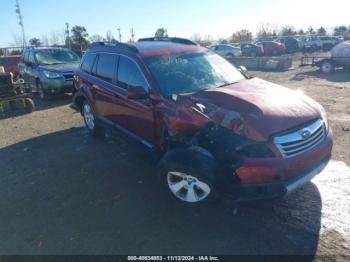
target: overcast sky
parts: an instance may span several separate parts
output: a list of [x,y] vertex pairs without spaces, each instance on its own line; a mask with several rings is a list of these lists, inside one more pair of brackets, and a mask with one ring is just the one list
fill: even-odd
[[[306,29],[311,25],[316,29],[321,26],[330,29],[338,25],[350,25],[350,17],[349,12],[350,0],[334,0],[330,1],[312,0],[242,0],[238,1],[230,0],[137,0],[45,0],[19,0],[21,6],[27,38],[36,37],[40,38],[44,35],[50,36],[54,33],[62,33],[66,22],[72,25],[81,25],[85,26],[90,36],[96,34],[105,35],[107,31],[111,31],[116,37],[117,27],[122,29],[123,40],[129,39],[131,27],[135,30],[136,38],[154,35],[155,30],[159,27],[166,27],[170,36],[191,37],[195,32],[203,35],[210,34],[215,38],[220,37],[228,37],[235,31],[243,28],[251,30],[255,33],[260,23],[270,23],[280,27],[286,24],[291,24],[297,29],[301,28]],[[13,44],[15,35],[20,35],[20,30],[15,12],[15,0],[1,0],[0,46],[4,47]]]

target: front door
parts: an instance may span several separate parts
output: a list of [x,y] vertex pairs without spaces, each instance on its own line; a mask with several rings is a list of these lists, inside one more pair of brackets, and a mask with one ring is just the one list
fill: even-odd
[[134,135],[150,143],[154,143],[154,119],[153,112],[150,105],[148,97],[140,99],[129,99],[127,96],[128,87],[133,86],[142,86],[149,94],[150,90],[150,87],[143,73],[137,63],[133,60],[125,56],[120,56],[118,67],[117,88],[120,90],[117,97],[118,104],[115,108],[118,120],[118,125],[127,130]]

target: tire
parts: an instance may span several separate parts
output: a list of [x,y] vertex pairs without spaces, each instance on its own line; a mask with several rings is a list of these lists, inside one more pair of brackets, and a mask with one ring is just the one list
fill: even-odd
[[40,81],[38,81],[37,84],[37,91],[39,95],[40,99],[44,101],[49,99],[49,95],[45,92],[42,85]]
[[228,58],[234,58],[235,57],[234,54],[230,53],[225,56]]
[[88,130],[92,135],[102,137],[105,135],[105,129],[96,123],[96,119],[92,109],[91,105],[85,100],[82,106],[82,113],[84,120],[85,125]]
[[218,199],[219,194],[218,194],[216,182],[216,177],[217,167],[213,158],[199,151],[189,148],[187,149],[183,148],[174,149],[166,153],[159,163],[157,169],[157,175],[163,185],[167,187],[169,193],[175,197],[178,200],[189,205],[198,205],[204,203],[212,202]]
[[35,109],[35,105],[33,100],[29,98],[25,98],[25,111],[28,113],[32,113]]
[[326,60],[322,62],[320,68],[322,72],[322,73],[327,74],[328,74],[334,71],[334,66],[333,62],[329,60]]

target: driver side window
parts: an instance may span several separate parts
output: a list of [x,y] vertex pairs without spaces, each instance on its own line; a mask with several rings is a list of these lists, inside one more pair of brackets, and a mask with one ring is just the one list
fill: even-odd
[[138,67],[135,62],[123,56],[120,56],[119,64],[118,69],[118,86],[127,89],[131,86],[140,86],[144,88],[148,93],[149,90],[148,85],[143,75],[143,74]]

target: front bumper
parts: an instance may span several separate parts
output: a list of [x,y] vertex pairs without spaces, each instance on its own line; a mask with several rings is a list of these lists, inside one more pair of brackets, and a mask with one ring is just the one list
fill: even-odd
[[290,193],[301,187],[324,169],[331,157],[331,153],[333,144],[333,135],[331,129],[329,129],[324,141],[314,148],[297,156],[285,159],[281,158],[272,158],[246,159],[240,168],[236,171],[236,175],[239,177],[240,183],[229,187],[228,194],[236,198],[241,199],[253,200],[256,199],[267,199],[278,198]]
[[58,79],[42,79],[41,82],[43,86],[44,92],[48,94],[59,94],[73,92],[74,87],[73,82],[72,80]]
[[283,182],[269,183],[261,184],[257,184],[241,185],[235,189],[236,195],[237,200],[256,200],[273,199],[280,198],[293,192],[302,187],[318,174],[322,172],[326,166],[332,156],[328,155],[325,159],[323,159],[318,163],[310,169],[299,175],[287,181]]

